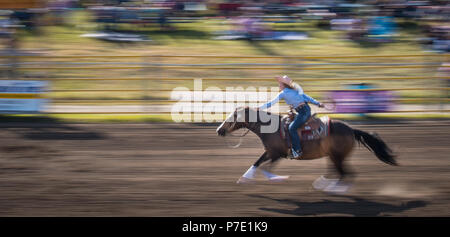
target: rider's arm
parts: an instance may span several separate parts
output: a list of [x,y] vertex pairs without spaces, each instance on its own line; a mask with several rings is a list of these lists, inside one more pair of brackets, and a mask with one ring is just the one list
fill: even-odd
[[317,105],[318,107],[321,103],[317,101],[313,98],[307,95],[308,94],[303,94],[303,98],[305,102],[311,103]]
[[293,83],[293,86],[296,91],[301,95],[305,93],[304,92],[302,88],[299,84],[295,83]]
[[284,92],[280,92],[273,100],[265,104],[260,106],[259,108],[260,110],[264,109],[269,108],[273,105],[275,104],[282,98],[283,94],[282,93]]

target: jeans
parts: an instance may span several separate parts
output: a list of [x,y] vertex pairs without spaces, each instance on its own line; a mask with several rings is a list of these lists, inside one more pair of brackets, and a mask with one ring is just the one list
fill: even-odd
[[300,151],[301,153],[301,149],[300,138],[298,134],[297,129],[307,122],[307,121],[311,116],[311,109],[307,103],[306,105],[297,110],[298,114],[294,120],[289,126],[289,133],[291,137],[292,142],[292,146],[295,151]]

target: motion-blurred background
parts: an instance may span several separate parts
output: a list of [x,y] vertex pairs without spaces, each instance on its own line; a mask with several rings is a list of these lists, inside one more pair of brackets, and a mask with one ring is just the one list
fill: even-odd
[[[343,113],[390,112],[391,116],[416,116],[448,117],[449,49],[449,7],[447,1],[191,1],[10,1],[2,0],[0,25],[2,45],[0,75],[4,80],[44,80],[46,85],[35,85],[42,93],[27,96],[51,99],[28,112],[65,113],[159,113],[152,118],[167,119],[171,103],[170,93],[175,87],[182,86],[193,89],[193,78],[203,79],[203,88],[214,86],[224,90],[228,87],[275,87],[274,76],[286,74],[302,84],[306,92],[321,100],[334,100],[338,105],[335,112]],[[3,111],[19,110],[17,100],[4,101]],[[3,94],[3,98],[14,99],[16,95]]]
[[[449,178],[448,173],[450,90],[450,6],[448,1],[370,0],[365,1],[339,0],[182,1],[84,0],[0,0],[0,169],[0,215],[151,215],[174,216],[321,215],[375,216],[380,215],[448,215]],[[241,92],[251,87],[277,87],[274,76],[288,75],[314,98],[336,105],[333,111],[312,109],[371,131],[377,131],[400,155],[401,168],[386,167],[379,163],[366,151],[358,150],[354,164],[362,175],[358,179],[360,183],[351,197],[325,197],[309,189],[312,180],[325,172],[326,161],[287,161],[280,166],[280,172],[294,174],[291,183],[274,186],[258,185],[245,189],[236,186],[235,181],[262,152],[262,146],[252,134],[240,149],[230,151],[214,133],[216,123],[190,124],[172,123],[171,108],[178,100],[170,95],[174,88],[194,89],[194,79],[202,79],[202,90],[214,86],[218,92],[231,87]],[[222,109],[216,114],[219,122],[229,110]],[[262,194],[271,189],[271,195]]]

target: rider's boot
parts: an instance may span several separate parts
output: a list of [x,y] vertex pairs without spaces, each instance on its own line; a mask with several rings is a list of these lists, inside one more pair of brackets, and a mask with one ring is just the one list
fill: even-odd
[[303,152],[301,151],[296,151],[293,147],[292,150],[292,158],[295,159],[300,159],[303,154]]

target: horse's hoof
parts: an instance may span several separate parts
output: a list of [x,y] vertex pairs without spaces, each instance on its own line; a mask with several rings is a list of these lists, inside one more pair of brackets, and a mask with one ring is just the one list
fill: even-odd
[[344,194],[348,192],[350,188],[350,186],[351,185],[340,182],[336,182],[336,183],[331,184],[326,187],[323,191],[332,194]]
[[328,179],[323,176],[321,176],[315,180],[312,185],[314,189],[319,190],[323,190],[329,186],[331,185],[335,185],[335,183],[339,180],[335,179]]
[[281,182],[285,181],[291,177],[289,176],[277,176],[269,178],[269,181],[274,182]]
[[255,183],[255,180],[253,179],[248,178],[244,177],[240,177],[236,183],[238,184],[242,184]]

